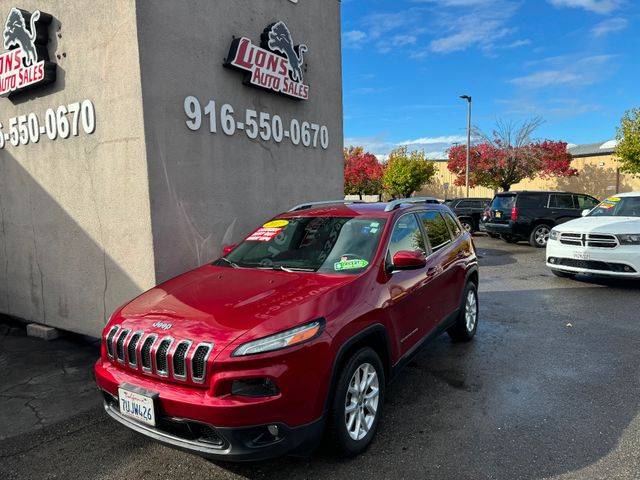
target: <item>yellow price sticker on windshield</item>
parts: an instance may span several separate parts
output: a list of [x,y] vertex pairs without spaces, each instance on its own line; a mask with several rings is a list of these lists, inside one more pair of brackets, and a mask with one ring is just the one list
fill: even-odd
[[274,220],[267,223],[263,225],[263,228],[282,228],[288,225],[289,221],[280,219],[282,220]]

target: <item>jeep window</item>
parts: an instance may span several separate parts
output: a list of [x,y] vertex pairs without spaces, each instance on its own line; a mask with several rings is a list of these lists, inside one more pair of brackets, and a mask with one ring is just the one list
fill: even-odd
[[589,214],[588,216],[601,216],[640,217],[640,196],[635,197],[611,197],[605,200],[601,203],[593,210]]
[[298,217],[269,222],[250,235],[228,255],[218,260],[215,264],[220,266],[263,269],[274,269],[328,273],[355,274],[364,271],[373,259],[386,220],[376,218],[308,217]]
[[461,233],[461,229],[458,223],[450,213],[446,213],[445,215],[445,219],[448,226],[454,238],[457,238]]
[[428,212],[421,212],[419,216],[427,233],[431,247],[434,252],[442,248],[452,241],[446,222],[440,213],[435,211],[430,211]]
[[550,196],[549,207],[551,208],[570,209],[574,209],[576,208],[573,201],[573,196],[568,194],[553,194]]
[[396,253],[400,251],[419,251],[426,254],[426,246],[424,238],[414,214],[409,214],[401,217],[396,223],[389,242],[387,262],[389,262]]

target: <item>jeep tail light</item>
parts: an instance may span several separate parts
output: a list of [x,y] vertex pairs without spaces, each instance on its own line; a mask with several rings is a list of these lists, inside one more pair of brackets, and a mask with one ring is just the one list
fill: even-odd
[[518,217],[518,209],[517,207],[513,207],[511,211],[511,220],[513,221],[517,221]]

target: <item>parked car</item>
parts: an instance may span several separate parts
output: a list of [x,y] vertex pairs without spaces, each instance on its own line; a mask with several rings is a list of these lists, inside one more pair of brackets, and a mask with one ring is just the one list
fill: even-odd
[[406,199],[385,203],[369,204],[336,202],[300,205],[261,226],[218,260],[168,281],[134,299],[114,313],[103,331],[101,357],[95,365],[96,383],[104,395],[105,411],[121,424],[161,442],[208,457],[230,460],[245,460],[308,452],[316,445],[325,429],[341,452],[351,456],[362,452],[375,436],[388,383],[428,340],[445,331],[457,341],[471,341],[478,327],[478,266],[474,244],[448,207],[418,199]]
[[480,226],[481,218],[486,208],[490,206],[492,201],[490,198],[461,198],[450,200],[447,204],[454,212],[457,216],[464,229],[470,232],[474,232],[480,230]]
[[583,217],[552,228],[546,252],[547,265],[555,275],[562,277],[573,277],[577,274],[587,274],[631,278],[640,278],[640,192],[617,194],[605,200],[591,211],[585,209]]
[[545,191],[517,191],[499,193],[494,198],[491,205],[491,218],[483,225],[490,234],[498,234],[507,242],[513,243],[527,239],[532,246],[542,248],[546,246],[551,229],[555,226],[576,218],[580,218],[582,209],[593,209],[599,202],[594,197],[587,195],[567,192]]

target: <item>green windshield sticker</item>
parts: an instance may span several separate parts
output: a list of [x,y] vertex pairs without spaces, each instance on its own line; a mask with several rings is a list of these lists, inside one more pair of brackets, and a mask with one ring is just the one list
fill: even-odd
[[334,264],[334,271],[354,270],[364,268],[368,266],[369,262],[363,259],[355,259],[349,260],[343,257],[340,261]]
[[376,228],[380,226],[379,222],[371,222],[369,227]]

